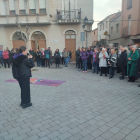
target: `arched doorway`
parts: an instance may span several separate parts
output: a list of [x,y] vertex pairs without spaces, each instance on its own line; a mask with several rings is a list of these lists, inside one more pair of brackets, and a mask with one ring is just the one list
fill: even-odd
[[26,40],[26,35],[24,33],[20,34],[22,33],[17,31],[13,36],[13,48],[15,49],[20,47],[21,46],[25,46],[25,42],[24,41],[22,38],[22,35]]
[[76,49],[76,35],[75,31],[71,30],[69,30],[65,32],[65,46],[68,52],[70,50],[72,53],[72,57],[71,61],[74,62],[76,61],[76,55],[75,57]]
[[44,48],[45,50],[46,46],[46,39],[45,35],[41,32],[39,31],[35,31],[37,32],[34,32],[31,38],[31,44],[32,48],[36,53],[36,49],[39,49]]

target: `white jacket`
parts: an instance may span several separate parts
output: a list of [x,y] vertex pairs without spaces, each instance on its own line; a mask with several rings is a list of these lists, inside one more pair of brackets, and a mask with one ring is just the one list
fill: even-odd
[[110,58],[109,57],[107,53],[106,51],[105,54],[105,59],[103,58],[103,54],[104,53],[100,52],[99,57],[100,61],[99,62],[99,67],[107,67],[107,62],[106,58]]

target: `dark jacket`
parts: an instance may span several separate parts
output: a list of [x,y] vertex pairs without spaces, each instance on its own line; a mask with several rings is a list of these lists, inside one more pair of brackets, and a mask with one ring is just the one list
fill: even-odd
[[120,67],[125,67],[126,66],[127,58],[127,51],[126,50],[121,53],[119,61],[121,61],[119,63]]
[[59,52],[55,52],[54,55],[55,59],[59,59],[60,57],[60,53]]
[[76,57],[77,59],[80,55],[80,51],[79,48],[76,52]]
[[29,50],[30,55],[34,56],[32,57],[35,58],[35,52],[32,50],[33,51]]
[[90,50],[88,50],[87,53],[89,54],[88,61],[90,61],[91,63],[93,52]]
[[21,54],[15,54],[13,58],[14,58],[13,63],[12,69],[13,77],[18,80],[24,78],[29,78],[33,75],[31,75],[31,71],[30,69],[34,67],[34,60],[30,58],[31,59],[27,59],[27,57],[25,55]]
[[68,54],[69,52],[69,57],[72,58],[72,54],[69,50]]
[[43,53],[41,52],[40,58],[43,59],[45,59],[45,52],[43,56]]
[[40,60],[41,54],[40,50],[39,52],[36,52],[36,57],[37,61],[39,58]]
[[[99,65],[99,52],[97,52],[96,55],[96,61]],[[91,63],[93,63],[93,57],[94,53],[93,51],[92,60],[91,58]]]

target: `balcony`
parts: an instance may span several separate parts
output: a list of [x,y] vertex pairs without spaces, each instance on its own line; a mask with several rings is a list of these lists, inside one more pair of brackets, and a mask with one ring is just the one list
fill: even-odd
[[129,26],[124,28],[123,29],[123,36],[122,34],[123,37],[127,37],[131,35],[131,28],[133,27]]
[[72,23],[80,23],[81,21],[81,9],[75,9],[73,10],[57,10],[57,22],[61,24],[64,24],[69,23],[67,24]]

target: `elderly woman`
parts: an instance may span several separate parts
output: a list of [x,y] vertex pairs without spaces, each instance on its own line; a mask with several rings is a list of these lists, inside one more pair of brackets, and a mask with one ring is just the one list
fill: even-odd
[[102,52],[100,52],[99,57],[100,60],[99,65],[100,69],[101,67],[101,73],[100,75],[101,77],[104,72],[105,76],[107,76],[107,60],[105,59],[109,58],[109,57],[106,51],[105,52],[105,48],[102,48]]
[[128,82],[135,82],[135,78],[137,75],[137,64],[139,56],[139,52],[136,50],[136,46],[134,44],[131,49],[132,49],[132,50],[128,56],[128,60],[127,58],[128,62],[127,67],[127,71],[129,78]]

